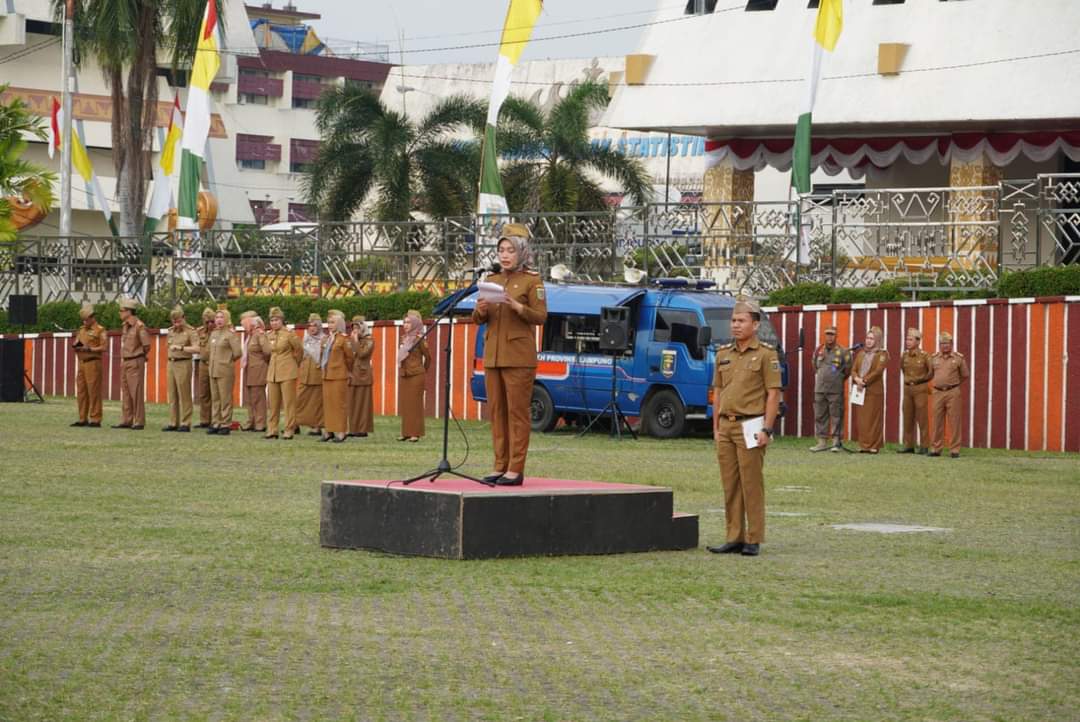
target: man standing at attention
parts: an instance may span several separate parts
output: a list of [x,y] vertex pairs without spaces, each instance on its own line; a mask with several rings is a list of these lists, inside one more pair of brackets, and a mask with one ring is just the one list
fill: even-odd
[[824,343],[818,347],[813,359],[814,366],[816,370],[814,394],[815,430],[818,444],[810,449],[813,453],[831,449],[838,450],[842,442],[844,401],[844,384],[850,374],[852,357],[850,351],[837,343],[837,329],[833,325],[824,330]]
[[[903,446],[897,453],[915,453],[917,448],[919,454],[926,454],[928,443],[928,392],[927,383],[934,375],[931,360],[931,356],[921,348],[921,331],[916,328],[909,328],[905,340],[905,351],[901,358],[904,384],[903,391],[903,423],[904,427]],[[918,441],[916,444],[916,426],[918,430]]]
[[212,308],[206,307],[201,314],[202,325],[197,331],[199,343],[199,349],[195,357],[196,361],[195,382],[195,401],[199,406],[200,423],[195,428],[209,428],[212,417],[212,402],[209,369],[210,336],[215,328],[215,313]]
[[[761,316],[759,306],[751,301],[739,301],[734,307],[731,319],[732,342],[719,347],[715,360],[713,429],[725,498],[726,541],[723,545],[706,547],[713,553],[740,553],[747,556],[757,556],[765,534],[763,465],[766,448],[772,437],[772,429],[778,414],[782,384],[779,358],[775,348],[757,338]],[[744,422],[752,422],[763,416],[763,428],[754,435],[755,446],[748,448],[743,429]]]
[[951,458],[958,458],[961,439],[962,409],[963,401],[960,385],[968,378],[969,374],[965,359],[962,354],[953,351],[953,339],[950,333],[942,332],[939,336],[939,351],[932,356],[933,377],[931,384],[934,391],[934,412],[933,449],[928,456],[935,457],[940,456],[944,444],[946,419],[949,427],[949,445]]
[[197,330],[186,323],[184,312],[181,306],[177,306],[169,313],[172,324],[168,331],[167,338],[168,364],[167,368],[168,398],[170,417],[169,424],[161,430],[167,432],[189,432],[192,418],[192,356],[199,350],[199,340]]
[[93,306],[85,302],[80,309],[81,325],[72,344],[78,360],[77,383],[77,404],[79,419],[70,425],[77,427],[100,427],[102,416],[102,357],[107,345],[107,332],[96,320]]
[[121,359],[122,363],[121,378],[122,420],[111,428],[127,428],[137,430],[143,430],[145,423],[144,381],[146,360],[151,344],[150,337],[143,322],[137,316],[138,303],[132,299],[123,299],[120,304],[120,317],[122,322],[121,343]]

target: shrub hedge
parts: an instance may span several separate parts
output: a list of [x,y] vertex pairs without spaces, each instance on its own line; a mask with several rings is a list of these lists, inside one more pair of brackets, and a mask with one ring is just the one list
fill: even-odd
[[[439,297],[427,292],[405,292],[399,293],[349,297],[337,299],[325,299],[302,296],[266,296],[231,299],[224,303],[235,321],[244,310],[255,310],[266,320],[271,306],[280,306],[288,323],[306,323],[310,312],[317,312],[325,319],[327,310],[334,308],[342,310],[349,319],[354,315],[363,315],[369,320],[394,320],[402,318],[409,309],[417,309],[426,317],[430,316]],[[80,323],[78,303],[68,301],[42,304],[38,306],[38,324],[25,329],[29,332],[45,332],[76,329]],[[139,315],[149,328],[166,328],[169,324],[169,308],[151,306],[140,309]],[[120,327],[118,303],[104,303],[94,306],[98,321],[107,328],[115,329]],[[217,302],[187,303],[183,307],[189,323],[196,325],[200,322],[202,311],[205,307],[218,308]],[[0,311],[0,333],[18,333],[23,329],[9,325],[6,311]]]

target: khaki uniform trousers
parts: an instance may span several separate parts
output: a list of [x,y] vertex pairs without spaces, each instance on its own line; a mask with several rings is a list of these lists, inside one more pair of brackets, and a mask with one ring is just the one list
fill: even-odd
[[831,393],[815,392],[814,401],[815,427],[815,437],[820,438],[832,438],[839,442],[843,433],[843,400],[844,396],[842,392]]
[[[905,385],[903,397],[903,417],[904,421],[903,442],[904,448],[928,447],[929,438],[928,427],[929,418],[928,405],[928,388],[926,382],[919,384]],[[918,438],[916,441],[916,428],[918,432]]]
[[81,361],[78,366],[76,381],[77,389],[77,401],[79,421],[100,423],[102,419],[102,363],[100,359]]
[[200,420],[200,424],[209,425],[212,419],[212,403],[211,388],[208,362],[200,360],[196,362],[195,400],[199,403]]
[[266,385],[246,385],[245,406],[248,416],[248,421],[245,428],[261,431],[267,427],[267,390]]
[[190,426],[192,417],[192,361],[188,359],[181,359],[168,361],[168,400],[170,412],[169,426]]
[[932,451],[941,452],[944,444],[946,422],[949,427],[949,447],[950,453],[958,453],[961,444],[962,406],[961,390],[958,386],[946,391],[935,390],[933,397],[934,422],[932,446]]
[[285,420],[283,430],[283,435],[290,438],[297,427],[296,414],[296,379],[290,379],[285,381],[268,383],[269,399],[269,414],[266,433],[271,436],[278,434],[279,424],[283,410]]
[[228,427],[232,425],[233,405],[232,401],[234,380],[234,374],[230,373],[225,376],[211,378],[212,414],[212,427]]
[[121,376],[121,388],[122,412],[121,425],[138,426],[145,426],[145,405],[144,390],[145,358],[136,358],[122,361]]
[[726,526],[726,541],[759,544],[765,541],[765,515],[763,466],[766,448],[746,448],[741,422],[720,418],[716,442],[718,459],[724,491]]
[[531,367],[495,367],[485,369],[485,377],[488,411],[490,416],[495,460],[494,470],[523,475],[528,450],[531,428],[531,400],[536,369]]
[[374,429],[373,412],[372,386],[349,386],[348,393],[349,423],[349,432],[354,434],[361,433],[372,433]]

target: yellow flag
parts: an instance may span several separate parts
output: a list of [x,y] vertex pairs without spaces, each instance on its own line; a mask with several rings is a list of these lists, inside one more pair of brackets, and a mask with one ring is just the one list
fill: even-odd
[[500,49],[500,55],[508,59],[511,65],[516,65],[531,35],[534,26],[542,9],[542,0],[511,0],[501,38]]
[[817,43],[827,51],[832,52],[835,48],[843,27],[843,19],[842,0],[821,0],[817,16],[814,34]]

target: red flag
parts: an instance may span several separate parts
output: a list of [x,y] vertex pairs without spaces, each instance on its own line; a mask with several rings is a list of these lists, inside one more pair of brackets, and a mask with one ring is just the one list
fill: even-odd
[[54,96],[52,102],[51,117],[49,131],[48,153],[51,160],[54,156],[55,150],[61,148],[61,140],[60,117],[61,108],[60,104]]

